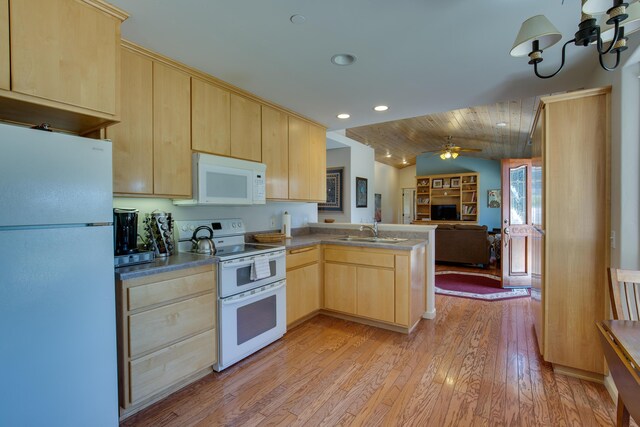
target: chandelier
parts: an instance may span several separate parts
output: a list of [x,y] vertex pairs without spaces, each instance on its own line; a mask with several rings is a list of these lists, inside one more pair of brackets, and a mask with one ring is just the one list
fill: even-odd
[[[620,64],[620,53],[627,49],[627,35],[640,30],[640,3],[636,0],[630,0],[631,5],[620,0],[582,0],[582,15],[580,23],[573,39],[566,42],[562,48],[561,65],[555,72],[549,75],[541,75],[538,70],[538,64],[543,61],[542,54],[543,50],[552,46],[562,39],[562,35],[552,23],[543,15],[537,15],[526,20],[521,27],[510,53],[513,57],[529,56],[529,64],[534,66],[534,71],[537,77],[545,79],[553,77],[562,69],[565,63],[565,48],[573,42],[576,46],[588,46],[595,43],[599,57],[599,61],[602,68],[608,71],[614,70]],[[607,54],[615,56],[615,62],[612,67],[606,65],[604,58]],[[593,15],[601,15],[598,21]],[[605,42],[610,44],[605,48]]]

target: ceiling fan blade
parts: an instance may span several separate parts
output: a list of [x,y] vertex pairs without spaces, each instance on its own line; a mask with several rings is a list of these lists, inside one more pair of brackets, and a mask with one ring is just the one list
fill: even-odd
[[460,148],[454,151],[463,152],[482,152],[482,149],[466,148]]

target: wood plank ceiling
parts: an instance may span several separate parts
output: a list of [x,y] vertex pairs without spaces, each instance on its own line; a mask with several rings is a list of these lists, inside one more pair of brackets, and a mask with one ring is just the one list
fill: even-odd
[[[376,161],[400,168],[416,163],[416,157],[425,151],[440,149],[446,142],[447,136],[452,136],[452,142],[459,147],[481,149],[481,152],[460,153],[464,156],[491,159],[514,158],[528,158],[531,154],[531,148],[528,143],[532,125],[539,102],[540,96],[526,99],[502,102],[483,106],[467,108],[406,119],[346,129],[346,136],[374,148]],[[501,122],[507,123],[505,127],[495,126]]]

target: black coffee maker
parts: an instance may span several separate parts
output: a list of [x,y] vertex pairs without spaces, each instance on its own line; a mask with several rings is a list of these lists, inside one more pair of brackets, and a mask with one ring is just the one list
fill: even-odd
[[126,255],[138,252],[137,243],[138,209],[120,208],[113,208],[114,218],[114,241],[115,255]]

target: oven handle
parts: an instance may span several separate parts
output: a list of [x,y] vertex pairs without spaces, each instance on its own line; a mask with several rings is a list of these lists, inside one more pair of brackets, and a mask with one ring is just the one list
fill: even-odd
[[270,260],[280,258],[284,258],[286,252],[282,251],[277,251],[279,252],[265,254],[263,255],[259,255],[249,258],[242,258],[238,260],[223,261],[221,264],[221,268],[225,269],[228,268],[235,268],[239,266],[248,265],[252,264],[256,258],[265,257]]
[[281,288],[285,286],[286,282],[285,280],[278,282],[277,286],[270,287],[258,293],[251,294],[247,296],[236,299],[232,298],[221,299],[222,305],[236,305],[247,300],[255,298],[265,294],[270,293]]

